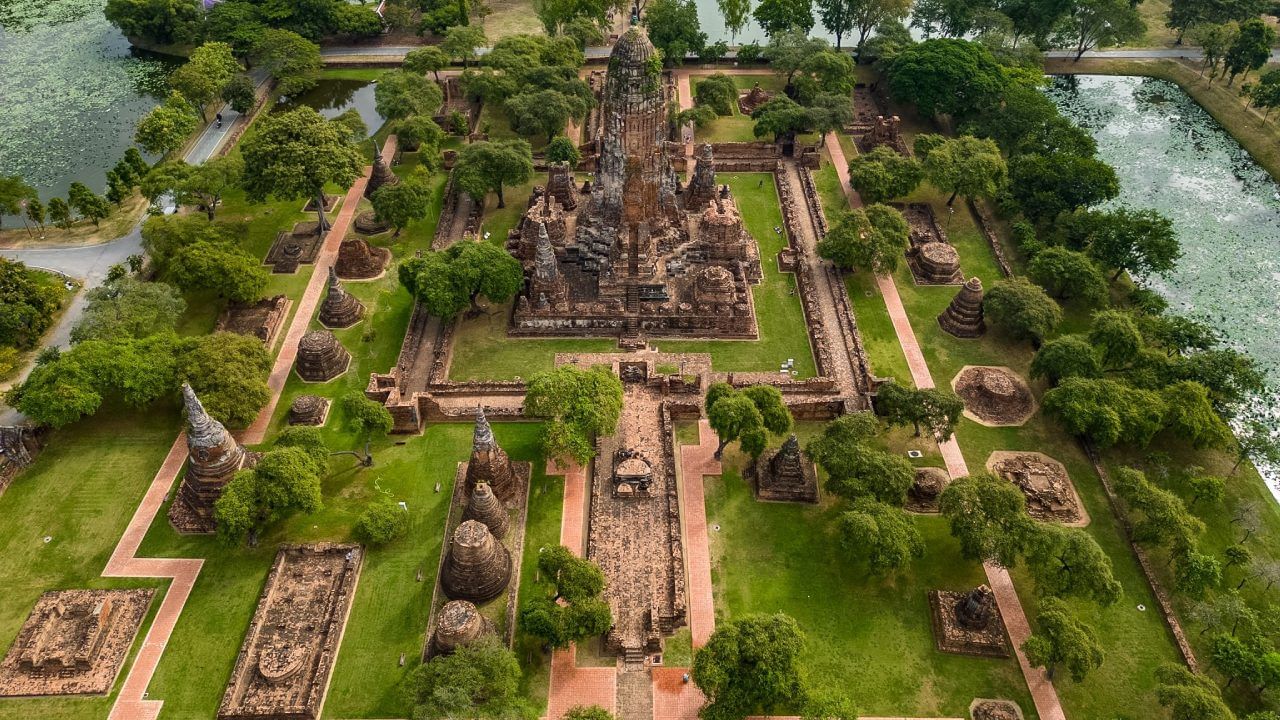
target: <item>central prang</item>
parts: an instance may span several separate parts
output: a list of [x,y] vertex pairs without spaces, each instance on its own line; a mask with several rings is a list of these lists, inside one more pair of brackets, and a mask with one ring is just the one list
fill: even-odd
[[682,186],[672,165],[672,146],[682,158],[683,145],[669,142],[668,104],[673,95],[653,47],[643,30],[633,26],[615,45],[599,97],[601,121],[592,141],[596,163],[594,179],[577,188],[568,165],[551,164],[546,188],[536,188],[519,227],[511,232],[507,248],[523,262],[526,281],[513,312],[510,333],[523,336],[616,336],[623,345],[642,344],[641,335],[750,339],[758,337],[750,286],[762,279],[757,243],[743,229],[742,218],[727,187],[717,186],[711,145],[702,145],[687,186]]

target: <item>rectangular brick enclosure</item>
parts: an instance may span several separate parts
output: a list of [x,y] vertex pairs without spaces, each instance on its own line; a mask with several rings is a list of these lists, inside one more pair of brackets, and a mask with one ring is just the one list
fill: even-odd
[[319,718],[344,627],[351,607],[363,558],[360,545],[322,543],[313,545],[282,545],[271,569],[218,712],[218,719],[314,720]]
[[126,590],[71,590],[49,591],[41,596],[0,665],[0,696],[25,696],[107,694],[117,677],[154,595],[154,589],[130,589]]

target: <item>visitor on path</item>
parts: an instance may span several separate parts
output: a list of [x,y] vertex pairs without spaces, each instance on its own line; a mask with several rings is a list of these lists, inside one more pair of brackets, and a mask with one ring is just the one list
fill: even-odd
[[215,115],[217,127],[220,128],[222,127],[222,116],[220,112]]

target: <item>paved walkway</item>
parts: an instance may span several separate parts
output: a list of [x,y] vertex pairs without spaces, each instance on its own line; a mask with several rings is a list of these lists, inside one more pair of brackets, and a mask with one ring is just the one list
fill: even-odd
[[[164,701],[147,699],[147,689],[202,567],[204,560],[196,558],[139,558],[136,553],[163,505],[187,459],[186,437],[180,432],[101,574],[106,577],[170,578],[171,582],[110,712],[107,720],[156,720]],[[305,293],[298,305],[268,384],[271,389],[271,399],[251,428],[240,437],[241,442],[254,445],[262,440],[296,354],[297,343],[308,326],[327,278],[327,264],[332,262],[363,191],[366,180],[361,177],[350,189],[338,218],[329,232]],[[394,151],[395,136],[390,137],[387,144]],[[372,169],[366,166],[366,176]]]
[[[1006,569],[986,562],[983,567],[994,594],[1038,714],[1042,720],[1066,720],[1055,688],[1043,670],[1032,667],[1020,647],[1031,634],[1029,624],[1011,579]],[[935,386],[892,275],[877,275],[876,280],[915,383],[919,388],[931,388]],[[845,194],[851,206],[861,206],[861,200],[850,186],[847,163],[840,144],[833,139],[825,143]],[[966,476],[970,473],[954,434],[951,439],[938,442],[948,473],[954,478]]]
[[681,512],[684,522],[684,542],[686,553],[688,578],[687,589],[688,617],[694,650],[704,646],[715,628],[715,618],[708,531],[703,480],[704,476],[719,476],[722,472],[722,464],[714,455],[718,441],[707,420],[703,417],[699,422],[699,446],[680,446],[681,484],[679,489],[682,502]]

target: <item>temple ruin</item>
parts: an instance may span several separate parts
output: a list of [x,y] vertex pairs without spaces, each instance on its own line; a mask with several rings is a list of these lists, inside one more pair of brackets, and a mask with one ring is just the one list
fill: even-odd
[[1023,720],[1024,716],[1018,704],[1010,700],[977,698],[970,704],[970,713],[972,720]]
[[936,648],[942,652],[989,657],[1009,657],[1010,650],[1003,620],[993,592],[988,586],[983,585],[967,592],[943,591],[929,591],[929,597]]
[[391,251],[387,248],[370,245],[368,241],[362,238],[348,238],[339,245],[339,251],[334,267],[339,278],[346,280],[365,280],[380,277],[391,261]]
[[353,600],[364,554],[359,544],[321,543],[313,545],[283,545],[276,555],[217,714],[219,720],[260,720],[264,719],[315,720],[320,717],[333,666]]
[[187,419],[186,438],[189,453],[186,471],[176,497],[169,510],[169,520],[178,531],[184,533],[212,533],[215,528],[213,505],[221,495],[223,488],[241,468],[252,467],[258,455],[246,451],[231,435],[221,423],[209,415],[189,384],[183,383],[182,390]]
[[305,381],[322,383],[327,382],[346,372],[351,362],[351,356],[330,330],[316,330],[306,334],[299,342],[295,365],[298,376]]
[[745,479],[752,483],[757,499],[769,501],[816,503],[819,499],[819,493],[816,469],[812,461],[805,457],[795,434],[791,434],[774,455],[766,460],[762,457],[755,460],[747,470]]
[[987,426],[1015,426],[1024,424],[1036,410],[1035,397],[1026,382],[1009,368],[1000,366],[964,366],[951,382],[952,388],[964,402],[964,415],[974,421]]
[[755,339],[758,335],[751,286],[762,278],[757,245],[743,228],[742,218],[727,187],[717,187],[710,146],[704,146],[687,188],[681,188],[672,165],[672,150],[667,146],[669,92],[645,31],[633,26],[614,46],[602,91],[596,173],[575,210],[564,205],[564,179],[553,170],[546,190],[534,194],[519,227],[511,232],[507,247],[524,264],[526,283],[513,308],[510,333],[522,336],[617,336],[625,347],[642,346],[643,335]]
[[330,329],[339,329],[353,326],[361,320],[365,311],[363,304],[343,288],[334,268],[330,266],[326,295],[319,312],[319,320],[321,324]]
[[472,452],[466,468],[466,491],[469,497],[480,482],[486,484],[499,499],[509,502],[513,499],[519,488],[513,464],[509,457],[496,441],[482,406],[477,406],[475,413],[475,421]]
[[937,467],[916,467],[913,483],[908,490],[905,508],[910,511],[918,513],[939,513],[939,500],[942,492],[950,482],[950,477],[945,469]]
[[1044,454],[1035,452],[997,451],[991,454],[986,464],[988,471],[1012,483],[1020,489],[1026,499],[1027,514],[1038,520],[1053,521],[1076,527],[1088,525],[1089,518],[1065,467],[1062,463]]
[[231,302],[218,317],[215,327],[216,332],[230,332],[258,338],[268,349],[272,348],[280,330],[288,316],[292,303],[286,295],[280,294],[270,298],[263,299],[252,303]]
[[400,180],[391,170],[383,158],[379,149],[375,149],[372,171],[364,192],[364,197],[369,198],[381,187],[398,184]]
[[984,292],[980,278],[974,276],[968,280],[937,319],[940,326],[944,331],[958,338],[975,338],[984,334],[986,330],[983,305]]
[[331,405],[331,399],[321,396],[305,394],[296,396],[291,403],[287,420],[289,425],[300,425],[321,426],[325,424]]
[[486,525],[476,520],[468,520],[461,523],[452,535],[441,572],[440,583],[447,597],[454,600],[460,599],[482,604],[498,597],[508,586],[512,572],[512,559],[510,553],[494,536]]
[[449,654],[458,648],[472,643],[484,636],[496,634],[493,623],[482,615],[474,604],[465,600],[454,600],[445,604],[437,613],[437,620],[427,653],[428,657]]
[[0,697],[105,694],[109,692],[127,656],[155,593],[154,588],[112,590],[62,590],[45,592],[37,602],[0,665]]

